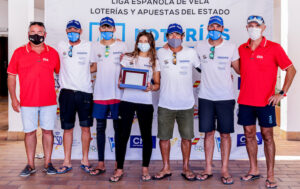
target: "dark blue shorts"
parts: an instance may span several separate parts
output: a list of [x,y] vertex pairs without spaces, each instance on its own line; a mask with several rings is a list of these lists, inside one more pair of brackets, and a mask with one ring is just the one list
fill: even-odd
[[97,119],[118,119],[119,113],[119,105],[120,103],[113,104],[107,105],[98,104],[94,103],[93,110],[93,117]]
[[233,133],[234,131],[234,114],[235,100],[213,101],[199,98],[198,100],[199,104],[198,107],[199,123],[199,132],[210,132],[216,130],[216,120],[217,122],[217,131],[224,134],[229,133]]
[[259,125],[262,127],[273,127],[277,125],[276,122],[275,106],[268,105],[264,107],[258,107],[254,106],[242,105],[240,103],[239,107],[238,118],[238,124],[244,126],[256,125],[256,121],[258,118]]
[[92,111],[93,101],[93,97],[92,93],[88,93],[66,89],[61,89],[59,97],[60,116],[61,122],[61,128],[64,129],[70,129],[74,128],[75,121],[76,117],[76,112],[78,112],[79,122],[80,126],[85,127],[91,127],[93,124]]

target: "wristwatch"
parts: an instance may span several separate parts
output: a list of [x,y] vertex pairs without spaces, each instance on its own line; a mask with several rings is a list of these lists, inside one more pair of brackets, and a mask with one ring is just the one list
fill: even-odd
[[280,95],[285,96],[286,96],[286,95],[282,89],[279,93]]

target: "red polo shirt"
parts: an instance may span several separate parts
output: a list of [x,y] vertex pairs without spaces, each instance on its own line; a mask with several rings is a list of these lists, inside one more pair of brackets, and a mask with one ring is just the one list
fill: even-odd
[[20,105],[23,106],[34,107],[54,105],[56,104],[56,97],[54,76],[54,72],[59,73],[60,65],[59,55],[55,49],[45,44],[44,47],[45,47],[44,51],[39,54],[33,51],[29,43],[15,50],[8,66],[7,73],[13,75],[18,75],[20,84]]
[[286,69],[293,64],[280,45],[268,40],[264,36],[263,39],[258,47],[253,51],[250,48],[250,38],[247,43],[243,44],[239,47],[240,61],[240,69],[241,81],[240,92],[238,100],[239,104],[262,107],[268,105],[268,100],[271,96],[275,94],[275,87],[277,78],[278,66],[283,70],[287,70]]

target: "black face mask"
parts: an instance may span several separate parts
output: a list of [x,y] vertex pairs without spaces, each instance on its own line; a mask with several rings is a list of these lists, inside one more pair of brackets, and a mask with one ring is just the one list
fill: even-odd
[[37,45],[43,42],[44,42],[44,36],[41,36],[37,34],[33,34],[35,35],[29,35],[29,42],[30,40],[33,44]]

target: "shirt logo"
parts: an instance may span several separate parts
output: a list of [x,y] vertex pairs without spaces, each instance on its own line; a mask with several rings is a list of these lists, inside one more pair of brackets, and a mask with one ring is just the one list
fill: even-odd
[[167,64],[169,63],[168,60],[164,60],[164,63]]
[[178,62],[183,63],[187,63],[191,61],[187,60],[181,60]]
[[43,61],[47,61],[48,63],[49,59],[45,58],[43,58]]
[[113,54],[122,54],[122,52],[113,52]]
[[68,54],[65,52],[63,52],[63,56],[66,56]]
[[261,55],[257,55],[257,59],[263,59],[263,56]]
[[229,57],[223,56],[218,56],[218,59],[229,59]]
[[97,58],[101,58],[101,54],[96,55],[99,57]]
[[203,55],[203,59],[207,59],[207,56],[205,55]]

